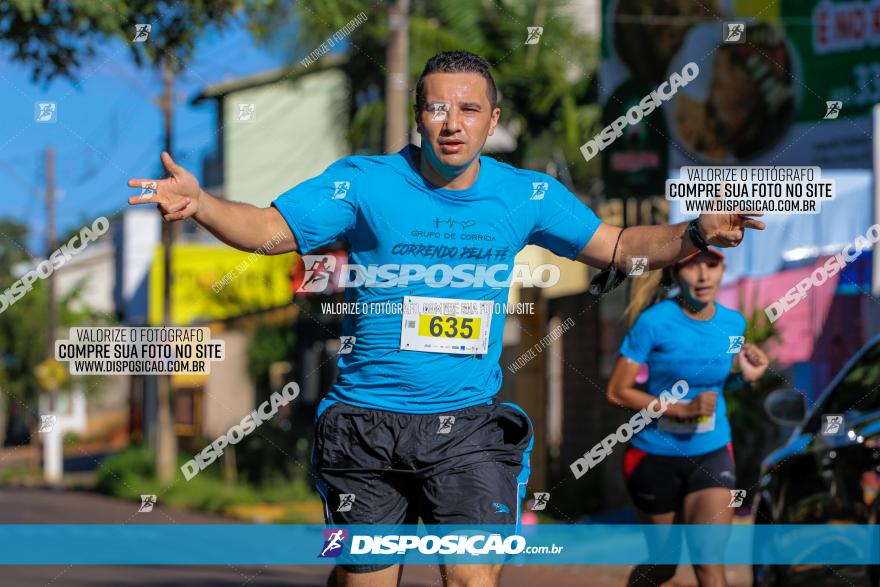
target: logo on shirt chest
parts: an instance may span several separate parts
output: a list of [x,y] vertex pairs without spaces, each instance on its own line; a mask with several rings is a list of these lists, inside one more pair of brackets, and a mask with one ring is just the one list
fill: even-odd
[[452,230],[459,229],[464,230],[472,227],[476,225],[477,221],[473,219],[457,219],[450,216],[446,218],[435,217],[433,224],[435,230],[445,229],[446,230]]
[[483,242],[488,243],[498,243],[497,230],[493,231],[493,227],[481,226],[477,219],[451,216],[437,215],[425,222],[420,222],[420,227],[409,231],[409,235],[414,238],[440,240],[448,245],[460,243],[466,243],[471,244]]

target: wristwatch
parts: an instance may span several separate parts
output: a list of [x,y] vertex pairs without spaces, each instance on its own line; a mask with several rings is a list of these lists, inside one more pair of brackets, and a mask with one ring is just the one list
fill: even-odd
[[704,252],[708,252],[708,244],[704,238],[700,235],[697,217],[688,224],[687,233],[692,243],[700,250]]

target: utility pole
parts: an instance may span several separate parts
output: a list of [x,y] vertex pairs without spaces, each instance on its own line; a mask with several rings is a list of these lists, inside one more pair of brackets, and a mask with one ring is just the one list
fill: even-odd
[[[48,146],[45,156],[45,175],[46,183],[45,202],[47,210],[46,247],[46,259],[52,254],[56,243],[55,202],[55,187],[54,150]],[[54,339],[57,321],[56,304],[55,271],[49,275],[47,282],[48,291],[47,326],[47,358],[54,358]],[[56,390],[52,389],[49,393],[49,406],[51,413],[55,411]]]
[[[54,152],[51,146],[46,148],[44,164],[45,186],[44,202],[46,206],[47,222],[45,243],[47,260],[51,254],[56,240],[55,211],[54,160]],[[55,275],[54,270],[47,279],[47,309],[46,354],[47,360],[54,357],[54,337],[56,325],[55,284]],[[46,469],[45,448],[44,443],[49,440],[42,438],[38,430],[42,419],[38,416],[37,422],[32,425],[31,441],[36,450],[34,464],[36,469],[43,468],[46,479],[53,484],[59,483],[61,478],[57,475],[49,475]],[[40,396],[37,401],[38,411],[42,414],[44,409],[48,408],[48,413],[54,414],[56,401],[56,389],[45,387],[41,384],[42,390],[46,392],[47,404],[45,408]]]
[[388,67],[388,75],[386,79],[386,112],[385,147],[386,153],[393,153],[398,151],[408,143],[408,131],[411,114],[407,109],[408,99],[407,83],[408,69],[409,0],[395,0],[389,11],[389,25],[390,33],[386,56]]
[[[177,453],[176,438],[171,406],[171,375],[157,375],[158,423],[156,434],[156,471],[162,483],[170,483],[175,475]],[[172,326],[172,316],[171,309],[172,251],[179,223],[169,223],[162,221],[163,262],[163,326]],[[163,118],[164,150],[172,155],[173,97],[174,74],[166,55],[162,58],[163,92],[159,100]]]

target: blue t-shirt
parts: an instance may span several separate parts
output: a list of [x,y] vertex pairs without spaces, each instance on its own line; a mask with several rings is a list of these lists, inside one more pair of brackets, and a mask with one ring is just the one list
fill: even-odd
[[692,400],[702,391],[718,391],[714,423],[710,417],[697,421],[679,421],[665,416],[653,421],[632,439],[632,445],[649,453],[670,456],[695,456],[716,450],[730,443],[731,436],[723,390],[737,352],[746,328],[745,318],[740,314],[715,302],[716,312],[710,320],[697,320],[688,316],[675,300],[667,299],[649,308],[642,313],[625,338],[620,349],[620,354],[640,364],[647,364],[649,371],[647,392],[658,397],[663,390],[669,390],[676,381],[683,379],[688,383],[689,391],[682,401]]
[[[381,156],[350,156],[337,161],[318,176],[289,189],[273,202],[292,230],[303,254],[340,239],[349,244],[349,263],[372,267],[389,264],[430,266],[440,264],[451,266],[453,279],[446,287],[436,287],[438,275],[412,280],[401,287],[369,287],[369,280],[345,290],[346,301],[370,308],[383,303],[403,303],[404,296],[493,301],[488,343],[485,354],[458,354],[401,349],[402,315],[398,312],[369,312],[345,316],[342,335],[355,337],[353,349],[338,357],[339,376],[326,399],[367,408],[410,413],[440,413],[489,402],[501,386],[502,371],[499,365],[505,317],[500,306],[508,301],[508,285],[497,285],[513,272],[514,256],[527,244],[539,245],[569,259],[575,259],[601,223],[597,216],[555,179],[543,173],[520,169],[481,155],[478,177],[470,188],[463,190],[442,189],[431,184],[417,171],[417,147],[407,146],[396,154]],[[455,274],[464,275],[501,264],[505,269],[492,274],[492,279],[465,283]],[[376,281],[389,274],[378,271]]]

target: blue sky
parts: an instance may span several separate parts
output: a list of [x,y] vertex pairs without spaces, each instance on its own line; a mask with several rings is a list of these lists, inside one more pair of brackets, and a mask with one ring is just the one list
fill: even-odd
[[[37,84],[31,83],[29,68],[5,59],[0,60],[0,144],[0,217],[26,222],[31,229],[27,245],[32,254],[43,253],[47,210],[43,202],[45,149],[51,145],[56,152],[57,230],[60,235],[95,218],[127,206],[126,198],[135,191],[125,186],[129,177],[155,177],[163,144],[161,116],[154,99],[161,91],[161,78],[154,70],[135,68],[128,47],[119,41],[107,45],[77,73],[78,85],[65,80]],[[200,175],[202,159],[214,146],[214,107],[211,101],[193,107],[188,102],[205,86],[232,77],[239,77],[278,67],[286,60],[257,45],[238,21],[221,31],[208,31],[200,39],[194,59],[176,84],[175,155],[177,162]],[[34,102],[51,100],[57,103],[57,124],[34,122]]]

